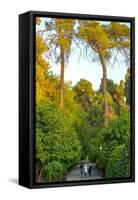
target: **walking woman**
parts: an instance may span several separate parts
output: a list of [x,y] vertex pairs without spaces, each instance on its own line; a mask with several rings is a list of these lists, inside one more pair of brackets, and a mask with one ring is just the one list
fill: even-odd
[[85,179],[87,177],[88,167],[86,162],[84,165],[84,169]]

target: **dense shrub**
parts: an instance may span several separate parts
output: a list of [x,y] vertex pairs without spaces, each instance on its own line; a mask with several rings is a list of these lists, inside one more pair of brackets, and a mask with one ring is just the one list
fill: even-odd
[[[103,169],[105,172],[106,177],[128,177],[130,173],[130,116],[128,112],[122,112],[118,117],[117,119],[112,121],[107,128],[103,128],[94,140],[91,141],[91,156],[93,156],[94,157],[98,167]],[[102,148],[100,151],[100,146],[102,146]]]
[[[56,104],[50,103],[48,105],[42,106],[37,107],[36,124],[37,128],[36,129],[36,163],[38,168],[42,168],[43,166],[45,170],[48,163],[51,163],[56,162],[56,161],[64,164],[68,167],[69,167],[79,162],[80,158],[80,151],[81,149],[77,134],[75,130],[69,120],[70,120],[68,116],[65,114],[63,110],[59,108]],[[56,164],[52,164],[52,166],[55,165]],[[37,171],[41,171],[40,169]]]
[[111,154],[108,161],[106,171],[106,178],[114,178],[125,177],[129,177],[130,175],[130,152],[126,147],[125,145],[120,145],[116,147]]
[[45,170],[43,174],[43,178],[51,182],[54,181],[61,181],[63,175],[66,171],[66,169],[64,165],[62,165],[64,164],[58,161],[51,161],[53,162],[49,162],[47,166],[47,169]]

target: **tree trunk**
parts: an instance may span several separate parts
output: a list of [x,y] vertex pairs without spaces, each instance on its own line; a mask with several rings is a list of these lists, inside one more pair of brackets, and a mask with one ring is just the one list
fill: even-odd
[[61,45],[60,49],[61,53],[60,52],[61,60],[61,70],[60,85],[60,105],[62,109],[64,106],[64,50]]
[[36,166],[36,183],[38,179],[39,170],[38,166]]
[[40,168],[38,175],[37,180],[38,184],[41,180],[43,171],[44,171],[44,167],[45,166],[41,167],[41,170]]
[[104,59],[104,58],[101,54],[100,57],[100,61],[102,65],[103,69],[103,80],[102,85],[103,83],[103,89],[102,93],[103,91],[104,105],[104,126],[107,127],[108,123],[108,104],[107,99],[106,84],[106,80],[107,72],[106,65]]

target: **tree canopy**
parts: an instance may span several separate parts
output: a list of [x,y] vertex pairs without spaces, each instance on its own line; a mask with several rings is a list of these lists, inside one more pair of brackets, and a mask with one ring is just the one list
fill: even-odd
[[[126,67],[130,58],[130,28],[126,24],[117,22],[102,23],[101,21],[89,20],[82,20],[55,18],[44,19],[37,17],[36,22],[36,78],[35,76],[36,84],[36,154],[35,158],[36,170],[36,182],[45,182],[62,181],[73,167],[88,158],[90,162],[95,162],[98,169],[102,171],[103,178],[112,178],[129,177],[130,173],[130,163],[131,159],[130,152],[130,130],[131,126],[130,121],[130,105],[131,67],[127,67],[125,76],[117,82],[107,76],[111,61],[119,62],[117,55],[121,55]],[[74,84],[69,80],[65,80],[65,73],[66,67],[70,68],[69,62],[74,46],[76,52],[81,49],[87,51],[84,59],[88,59],[88,56],[95,57],[97,62],[102,68],[102,77],[100,77],[101,82],[97,91],[94,87],[94,83],[93,79],[87,81],[87,76],[82,77]],[[52,69],[53,65],[60,68],[60,74],[55,73]],[[90,63],[98,71],[97,65],[91,58]],[[44,26],[40,25],[43,20]]]

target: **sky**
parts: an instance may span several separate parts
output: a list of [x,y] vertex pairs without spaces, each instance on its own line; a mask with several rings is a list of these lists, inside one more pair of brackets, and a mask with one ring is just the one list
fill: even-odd
[[[103,76],[103,71],[100,62],[93,62],[89,59],[82,55],[80,58],[79,54],[80,56],[80,52],[78,48],[74,48],[70,55],[68,65],[65,66],[65,72],[64,77],[65,81],[71,81],[73,86],[81,79],[86,79],[91,82],[94,90],[98,90],[101,83],[101,80]],[[127,69],[130,66],[127,66],[123,59],[122,55],[118,54],[117,56],[118,60],[117,62],[110,61],[113,63],[112,66],[108,64],[107,67],[107,77],[108,79],[112,79],[115,83],[119,83],[121,81],[119,80],[124,80]],[[56,64],[53,62],[49,60],[51,66],[50,71],[52,70],[54,74],[56,74],[60,76],[60,64]],[[49,19],[47,18],[41,18],[41,24],[38,26],[37,24],[36,31],[39,30],[37,29],[41,30],[45,29],[45,21]],[[111,22],[104,21],[103,23],[103,21],[99,23],[109,24]],[[125,24],[129,26],[131,25],[128,23],[123,23]],[[76,45],[72,44],[73,47]]]

